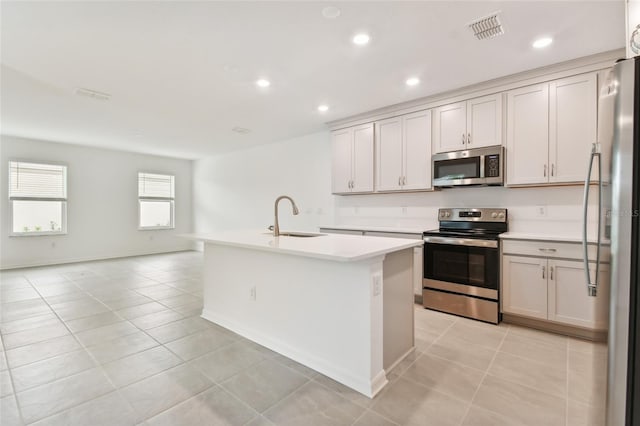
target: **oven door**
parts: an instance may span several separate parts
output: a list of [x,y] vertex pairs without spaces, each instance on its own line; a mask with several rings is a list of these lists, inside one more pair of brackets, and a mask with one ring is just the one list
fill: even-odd
[[[494,300],[498,300],[499,272],[499,252],[497,241],[471,240],[461,239],[462,244],[456,244],[455,239],[446,239],[438,243],[428,242],[429,238],[425,238],[424,255],[424,287],[434,289],[486,298]],[[430,240],[437,240],[440,238],[436,237]]]

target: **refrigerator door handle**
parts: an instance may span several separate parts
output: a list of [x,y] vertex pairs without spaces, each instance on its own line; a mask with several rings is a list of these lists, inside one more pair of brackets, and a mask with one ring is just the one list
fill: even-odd
[[[583,233],[582,237],[583,251],[583,258],[586,282],[588,291],[588,295],[593,297],[597,296],[597,289],[599,282],[599,274],[601,242],[601,222],[602,200],[602,187],[603,185],[601,173],[601,156],[599,144],[593,143],[590,155],[587,173],[585,180],[583,203]],[[596,158],[598,162],[598,214],[596,260],[595,279],[592,283],[591,276],[591,272],[589,266],[587,232],[588,222],[587,224],[588,216],[589,188],[594,160]]]

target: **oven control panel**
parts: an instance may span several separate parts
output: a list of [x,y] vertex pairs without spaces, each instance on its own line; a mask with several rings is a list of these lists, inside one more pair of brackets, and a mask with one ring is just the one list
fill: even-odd
[[461,208],[447,208],[445,209],[439,209],[439,221],[468,221],[491,222],[507,222],[507,209],[491,208],[479,208],[475,209]]

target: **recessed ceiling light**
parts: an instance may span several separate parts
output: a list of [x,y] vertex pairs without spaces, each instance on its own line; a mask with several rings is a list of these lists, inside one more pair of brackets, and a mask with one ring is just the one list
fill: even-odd
[[322,104],[317,107],[318,111],[323,112],[325,112],[329,110],[329,106],[327,105]]
[[353,39],[353,43],[357,45],[366,45],[370,40],[369,34],[361,33],[356,35]]
[[549,37],[544,37],[536,40],[532,43],[533,47],[538,49],[546,47],[553,43],[553,39]]
[[268,80],[264,79],[260,79],[256,81],[256,85],[259,87],[264,88],[269,87],[271,83]]
[[405,83],[406,83],[407,86],[414,86],[419,84],[420,82],[419,78],[415,77],[410,77],[412,78],[408,78]]
[[341,12],[342,11],[338,8],[334,6],[327,6],[329,7],[325,7],[322,11],[322,14],[325,18],[330,19],[334,19],[340,16]]

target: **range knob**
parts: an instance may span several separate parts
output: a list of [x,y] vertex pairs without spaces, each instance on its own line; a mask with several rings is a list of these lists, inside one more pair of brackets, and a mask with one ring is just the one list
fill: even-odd
[[498,217],[502,219],[505,218],[505,214],[504,212],[500,212],[498,215]]
[[492,219],[493,217],[494,219],[498,217],[498,213],[496,212],[492,212],[491,215]]
[[451,216],[451,213],[447,211],[446,213],[445,211],[445,217],[447,217],[447,218]]

